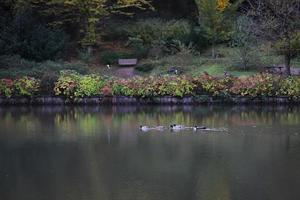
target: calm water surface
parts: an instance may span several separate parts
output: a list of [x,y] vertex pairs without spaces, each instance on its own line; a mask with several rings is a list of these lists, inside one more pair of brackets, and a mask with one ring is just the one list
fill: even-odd
[[[108,108],[98,107],[14,107],[0,108],[0,200],[300,200],[300,107],[201,107],[112,107]],[[168,131],[143,133],[138,130],[139,124],[152,125],[167,125],[171,123],[190,125],[204,125],[217,128],[226,127],[229,132],[197,132],[187,131],[178,133]]]

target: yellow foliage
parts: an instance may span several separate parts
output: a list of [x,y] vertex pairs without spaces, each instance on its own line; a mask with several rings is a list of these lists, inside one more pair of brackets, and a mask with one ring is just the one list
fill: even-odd
[[225,9],[229,7],[230,3],[229,0],[218,0],[217,3],[217,10],[221,12],[225,11]]

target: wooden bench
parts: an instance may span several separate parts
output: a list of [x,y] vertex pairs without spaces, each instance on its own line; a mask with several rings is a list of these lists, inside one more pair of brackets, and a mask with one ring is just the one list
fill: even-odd
[[138,61],[138,59],[119,59],[118,61],[118,65],[121,66],[133,66],[137,65]]

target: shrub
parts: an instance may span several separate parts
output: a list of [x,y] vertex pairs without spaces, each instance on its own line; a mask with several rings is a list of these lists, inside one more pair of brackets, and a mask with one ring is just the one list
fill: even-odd
[[176,76],[171,76],[169,77],[164,77],[159,79],[155,84],[158,89],[157,94],[160,95],[164,96],[165,95],[169,95],[173,96],[182,97],[188,95],[192,95],[193,92],[196,86],[190,81],[188,80],[191,79],[184,76],[180,77]]
[[14,81],[11,79],[1,79],[0,82],[0,95],[2,95],[9,98],[10,97],[11,97],[14,91]]
[[245,78],[237,79],[230,90],[232,93],[238,95],[255,97],[262,96],[272,96],[276,95],[277,91],[278,87],[279,88],[278,84],[281,77],[269,74],[261,73]]
[[0,71],[0,77],[3,78],[8,78],[6,77],[13,78],[27,76],[29,76],[41,79],[45,74],[47,75],[48,73],[55,74],[58,76],[60,71],[65,70],[74,70],[80,73],[85,74],[88,70],[88,66],[85,64],[79,62],[75,63],[67,63],[60,61],[55,61],[57,62],[51,61],[41,62],[29,61],[20,57],[20,56],[16,55],[12,56],[8,56],[4,55],[5,56],[0,56],[0,68],[5,69]]
[[277,93],[278,95],[282,95],[287,96],[294,98],[299,98],[300,96],[300,78],[298,77],[289,77],[285,79],[282,79],[279,84],[280,88]]
[[112,96],[113,92],[111,86],[106,85],[101,89],[101,93],[105,96]]
[[38,92],[40,88],[40,81],[32,77],[25,76],[25,77],[20,78],[16,80],[14,84],[15,88],[16,95],[21,96],[32,96]]
[[59,76],[58,73],[51,71],[47,71],[42,75],[41,79],[40,88],[41,93],[44,94],[52,94],[53,92],[53,88],[55,87],[55,83],[58,79]]
[[100,77],[95,75],[86,75],[84,76],[80,76],[80,77],[76,86],[75,93],[74,92],[75,97],[87,97],[99,95],[101,94],[101,88],[105,85],[105,81]]
[[134,96],[134,90],[132,86],[132,80],[130,81],[131,80],[119,79],[115,79],[112,83],[112,94],[115,95],[133,96]]
[[120,80],[114,80],[113,87],[113,94],[115,95],[134,96],[141,97],[164,96],[166,95],[182,97],[186,95],[192,95],[196,85],[189,81],[189,78],[184,76],[180,77],[176,76],[172,76],[156,77],[151,76],[146,78],[142,78],[140,77],[129,80],[122,79]]
[[147,57],[149,50],[149,48],[144,45],[143,41],[139,38],[129,37],[127,44],[127,46],[131,48],[132,52],[132,57],[140,59],[145,58]]
[[205,50],[210,45],[207,34],[203,27],[201,26],[197,26],[193,27],[189,36],[189,41],[193,43],[195,45],[196,49],[202,51],[200,50]]
[[106,41],[114,41],[121,40],[125,41],[127,40],[129,35],[128,36],[128,31],[125,30],[128,28],[125,28],[132,25],[127,25],[131,23],[131,21],[127,21],[125,22],[122,20],[121,22],[115,21],[111,21],[108,23],[106,28],[104,32],[102,33],[101,38]]
[[92,62],[93,57],[93,53],[90,51],[83,49],[79,51],[78,52],[79,58],[82,62],[87,63],[88,63],[88,64]]
[[134,57],[132,53],[130,52],[121,52],[109,51],[105,51],[101,53],[100,58],[100,59],[103,64],[107,64],[111,65],[116,64],[118,63],[118,59],[125,59],[132,58]]
[[162,49],[164,50],[167,49],[166,53],[168,53],[170,46],[176,46],[176,41],[180,41],[184,43],[188,43],[192,28],[191,27],[190,23],[184,20],[173,20],[167,21],[155,18],[151,19],[141,20],[132,25],[130,25],[126,28],[127,35],[131,38],[142,41],[144,46],[149,48]]
[[151,18],[153,19],[141,20],[137,22],[133,25],[128,27],[126,31],[127,31],[129,36],[138,38],[142,39],[145,44],[150,45],[156,40],[161,40],[176,39],[182,41],[186,41],[191,31],[191,26],[187,21],[181,20],[173,20],[167,21],[156,18]]
[[70,70],[66,70],[68,71],[62,71],[60,74],[59,78],[55,84],[54,91],[56,96],[57,95],[62,95],[70,98],[74,98],[77,85],[80,78],[80,76],[77,72]]
[[95,75],[80,75],[80,74],[76,72],[71,70],[66,70],[68,71],[62,71],[55,85],[54,89],[55,95],[60,95],[64,96],[68,98],[85,97],[89,97],[99,95],[103,94],[102,93],[102,89],[106,84],[106,80],[99,76]]
[[153,70],[154,69],[154,65],[150,63],[147,63],[143,64],[138,64],[135,68],[135,70],[142,72],[149,72]]
[[198,87],[198,92],[202,93],[206,93],[211,94],[215,96],[222,95],[227,95],[231,92],[229,90],[237,79],[237,78],[230,76],[225,76],[224,78],[214,77],[208,74],[209,73],[205,73],[199,77],[194,78],[194,81],[195,83]]

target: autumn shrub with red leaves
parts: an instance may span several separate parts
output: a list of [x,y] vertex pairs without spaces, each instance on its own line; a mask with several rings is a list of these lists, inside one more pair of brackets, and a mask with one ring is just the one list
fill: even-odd
[[230,89],[233,85],[238,79],[238,78],[231,76],[220,77],[216,77],[212,76],[207,73],[204,73],[203,75],[194,78],[193,81],[197,86],[199,92],[197,93],[205,93],[216,96],[221,95],[228,94],[230,93]]
[[252,97],[265,96],[274,96],[276,95],[279,88],[280,88],[280,84],[279,83],[281,78],[280,76],[264,73],[260,73],[249,77],[236,79],[233,84],[234,85],[230,88],[230,92],[235,95],[248,96]]

